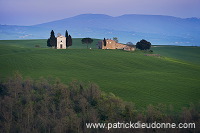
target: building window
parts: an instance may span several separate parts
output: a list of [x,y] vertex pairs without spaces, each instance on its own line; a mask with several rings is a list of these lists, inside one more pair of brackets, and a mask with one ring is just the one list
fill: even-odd
[[61,41],[62,43],[62,40]]

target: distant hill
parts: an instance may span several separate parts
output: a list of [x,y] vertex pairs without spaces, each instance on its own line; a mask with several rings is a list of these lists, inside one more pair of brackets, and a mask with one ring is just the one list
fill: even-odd
[[118,37],[120,42],[125,43],[131,41],[135,43],[141,39],[145,39],[149,40],[153,44],[158,44],[181,45],[191,45],[200,46],[200,19],[196,18],[188,18],[184,19],[175,17],[168,16],[154,15],[138,15],[136,14],[124,15],[116,17],[112,17],[107,15],[101,14],[84,14],[73,17],[64,19],[32,26],[16,26],[0,25],[0,39],[35,39],[41,39],[48,38],[52,29],[57,33],[64,34],[66,28],[73,37],[78,37],[107,38]]

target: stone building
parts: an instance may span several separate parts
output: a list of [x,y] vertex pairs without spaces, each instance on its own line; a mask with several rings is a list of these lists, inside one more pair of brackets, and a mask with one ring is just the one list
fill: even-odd
[[132,45],[127,45],[115,42],[116,41],[108,39],[106,40],[106,44],[104,47],[104,41],[102,40],[98,42],[97,47],[100,49],[120,49],[128,51],[134,51],[135,49],[136,48]]
[[66,37],[65,37],[61,35],[57,37],[57,49],[66,49]]
[[123,50],[128,51],[135,51],[136,47],[135,49],[135,46],[131,45],[126,45],[123,49]]

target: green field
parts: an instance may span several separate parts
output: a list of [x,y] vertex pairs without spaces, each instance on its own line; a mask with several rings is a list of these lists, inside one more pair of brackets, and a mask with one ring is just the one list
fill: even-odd
[[[144,107],[149,104],[154,104],[163,103],[169,105],[173,105],[176,109],[180,109],[184,106],[194,103],[200,102],[200,47],[185,47],[171,46],[153,47],[154,54],[161,54],[161,57],[144,56],[144,53],[139,51],[133,52],[128,52],[120,50],[102,50],[96,49],[97,38],[90,46],[92,49],[86,49],[86,45],[81,44],[81,39],[73,39],[73,46],[66,50],[51,49],[46,47],[46,40],[18,40],[0,41],[0,75],[1,79],[12,75],[17,71],[21,73],[25,77],[30,77],[36,79],[40,77],[45,77],[58,78],[67,84],[73,80],[79,80],[85,82],[93,82],[99,85],[101,89],[106,92],[110,92],[118,96],[127,101],[132,101],[137,107]],[[39,44],[40,48],[34,46]]]

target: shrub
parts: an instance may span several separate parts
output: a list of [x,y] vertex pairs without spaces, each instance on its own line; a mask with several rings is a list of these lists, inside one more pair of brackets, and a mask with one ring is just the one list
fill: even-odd
[[37,45],[34,46],[37,48],[39,48],[41,46],[37,44]]
[[141,41],[136,43],[136,48],[140,49],[141,50],[147,50],[151,48],[151,43],[143,39]]

